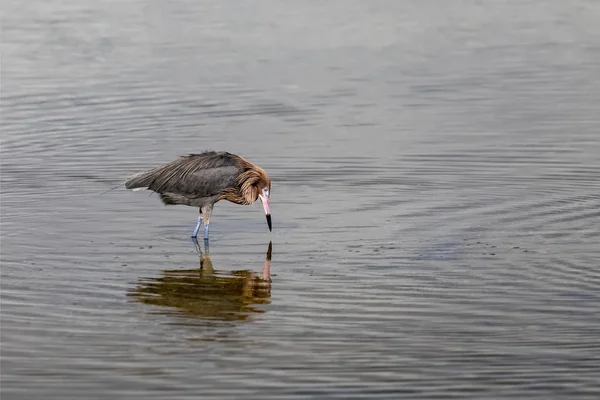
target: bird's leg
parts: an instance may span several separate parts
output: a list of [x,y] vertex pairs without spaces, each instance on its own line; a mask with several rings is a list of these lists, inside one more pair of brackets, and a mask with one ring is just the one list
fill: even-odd
[[212,204],[201,208],[201,211],[203,219],[204,227],[204,239],[208,241],[209,233],[209,222],[212,212],[213,206]]
[[202,212],[198,218],[197,224],[193,232],[191,237],[194,238],[196,238],[201,225],[203,221]]

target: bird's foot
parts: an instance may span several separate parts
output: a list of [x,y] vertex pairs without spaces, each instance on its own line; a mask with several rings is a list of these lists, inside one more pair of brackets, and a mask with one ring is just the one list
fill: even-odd
[[[203,253],[202,248],[196,237],[192,238],[192,243],[193,241],[196,250],[198,254],[202,255]],[[204,239],[205,253],[208,254],[209,252],[209,239],[207,238]]]
[[196,237],[192,237],[192,241],[194,244],[196,250],[198,254],[202,255],[202,250],[200,245]]

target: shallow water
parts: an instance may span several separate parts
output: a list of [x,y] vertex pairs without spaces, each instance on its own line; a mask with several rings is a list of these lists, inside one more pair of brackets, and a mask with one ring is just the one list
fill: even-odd
[[[597,398],[600,394],[600,269],[600,136],[600,4],[592,1],[507,2],[275,1],[82,2],[38,1],[7,5],[2,24],[2,283],[2,399],[125,398],[478,398]],[[265,168],[272,176],[273,233],[268,232],[260,204],[248,208],[219,202],[211,220],[210,254],[200,257],[189,237],[198,212],[191,208],[162,206],[157,196],[120,189],[99,195],[133,173],[206,148],[239,153]],[[272,261],[265,256],[272,241]]]

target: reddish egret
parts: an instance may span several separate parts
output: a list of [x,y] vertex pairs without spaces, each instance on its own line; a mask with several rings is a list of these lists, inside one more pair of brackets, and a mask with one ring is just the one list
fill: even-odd
[[214,204],[220,200],[227,200],[234,203],[244,205],[251,205],[260,197],[265,213],[269,230],[272,229],[269,203],[271,182],[267,173],[260,167],[239,156],[226,152],[216,152],[212,151],[199,154],[190,154],[167,164],[135,175],[125,182],[125,188],[130,189],[149,189],[159,194],[162,201],[165,205],[173,205],[180,204],[200,208],[200,215],[192,235],[193,238],[197,237],[201,224],[204,223],[204,238],[208,240],[209,223]]

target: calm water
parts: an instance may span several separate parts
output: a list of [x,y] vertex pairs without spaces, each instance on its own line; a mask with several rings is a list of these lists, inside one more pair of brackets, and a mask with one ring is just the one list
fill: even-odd
[[[34,1],[4,4],[2,24],[2,185],[1,280],[2,399],[144,399],[241,398],[340,399],[359,398],[594,399],[600,394],[600,4],[595,1],[498,2],[396,1],[81,1]],[[227,150],[247,157],[271,173],[274,232],[267,231],[262,208],[218,203],[211,224],[210,254],[200,257],[189,237],[198,213],[190,207],[163,207],[157,196],[120,189],[99,195],[131,174],[181,155],[206,149]]]

